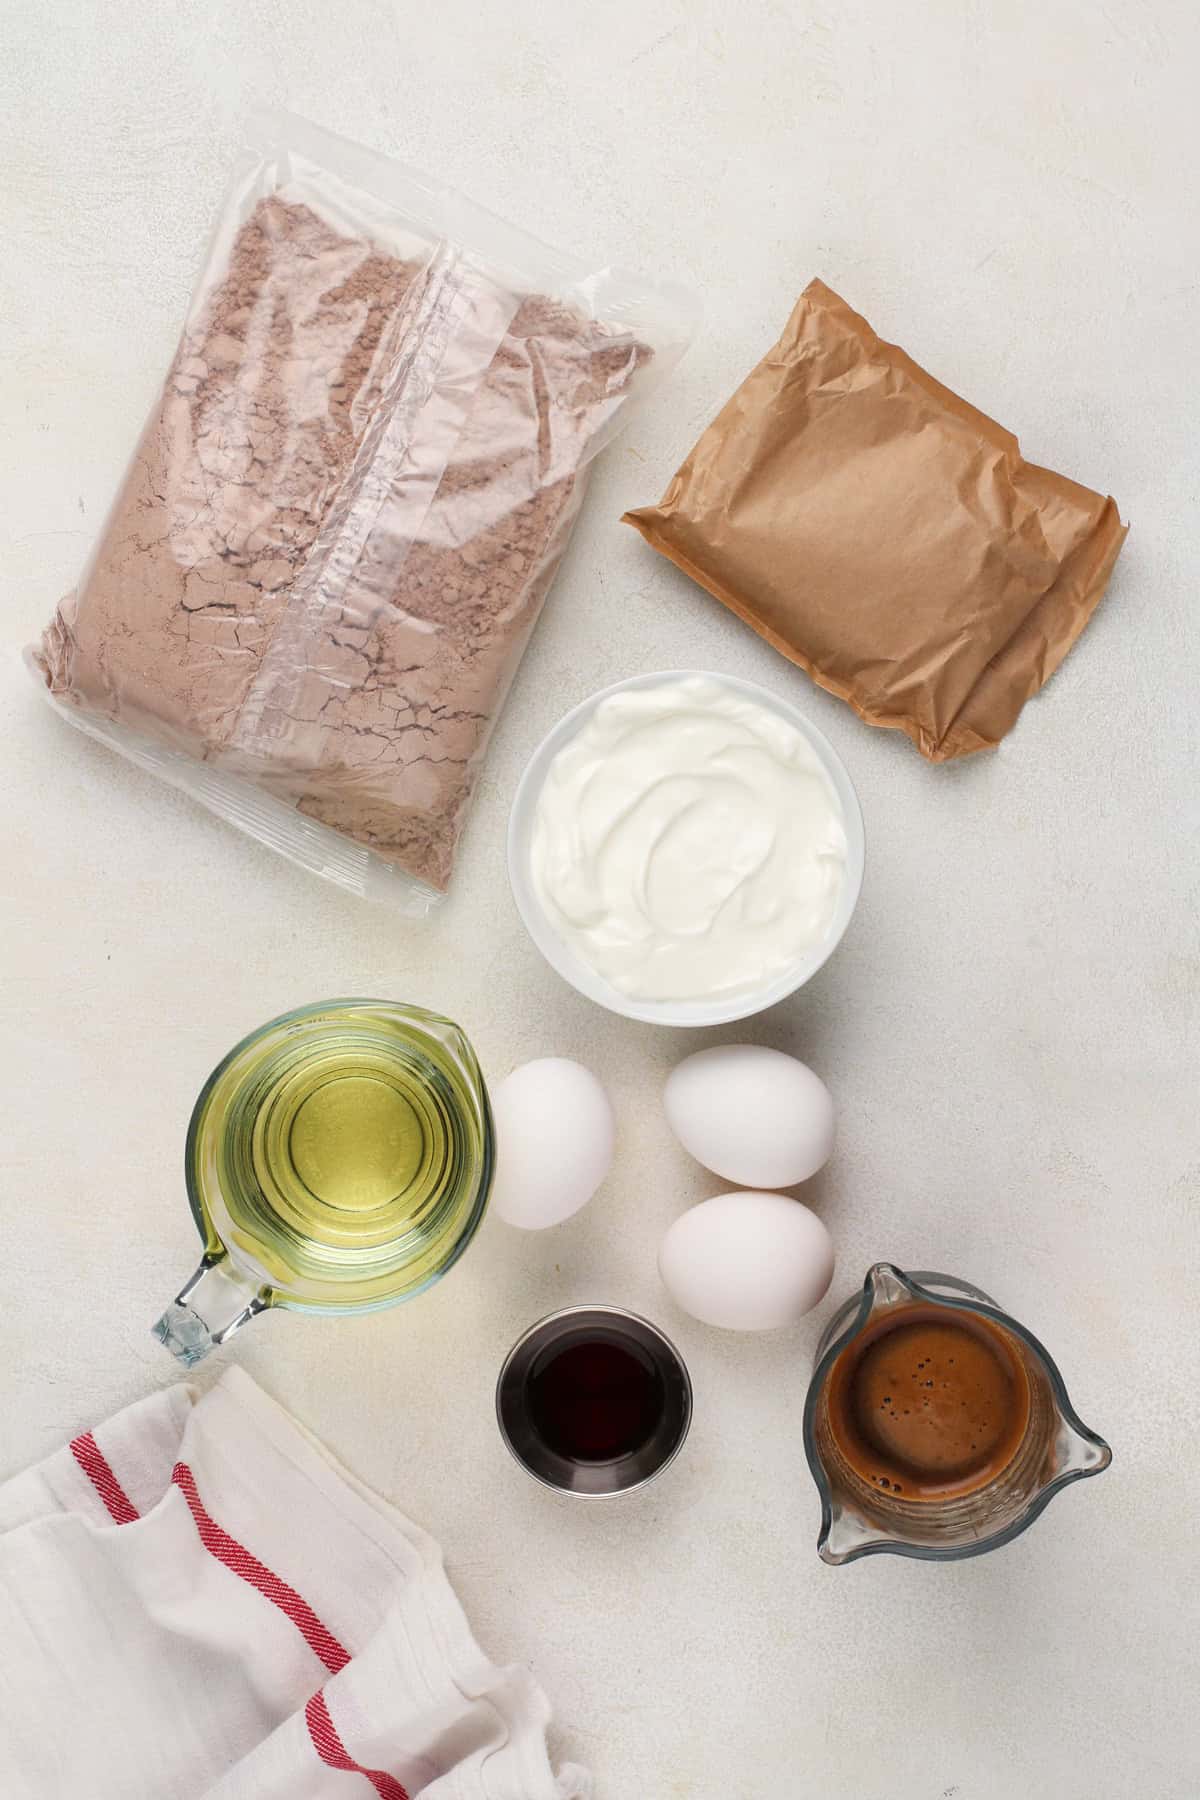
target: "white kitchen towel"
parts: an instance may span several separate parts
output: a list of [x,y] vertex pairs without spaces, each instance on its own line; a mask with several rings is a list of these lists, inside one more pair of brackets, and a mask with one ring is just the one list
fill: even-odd
[[5,1800],[306,1800],[416,1800],[587,1800],[590,1778],[574,1765],[552,1771],[546,1748],[547,1701],[526,1670],[494,1666],[475,1643],[432,1540],[346,1472],[242,1371],[232,1367],[205,1396],[181,1385],[140,1402],[0,1489],[0,1795]]

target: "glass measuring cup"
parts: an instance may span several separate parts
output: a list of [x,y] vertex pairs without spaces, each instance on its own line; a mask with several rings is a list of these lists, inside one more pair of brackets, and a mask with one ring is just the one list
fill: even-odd
[[202,1263],[152,1329],[161,1343],[189,1367],[269,1306],[331,1315],[374,1310],[411,1298],[441,1277],[462,1254],[482,1219],[494,1165],[493,1125],[484,1081],[473,1049],[456,1024],[423,1008],[367,999],[344,999],[300,1008],[271,1021],[238,1043],[214,1070],[197,1099],[186,1136],[185,1173],[189,1202],[204,1245]]
[[[888,1552],[929,1560],[951,1560],[977,1555],[1011,1541],[1033,1523],[1056,1493],[1073,1482],[1101,1472],[1112,1462],[1110,1446],[1080,1421],[1069,1400],[1061,1374],[1043,1344],[977,1287],[951,1276],[929,1272],[906,1273],[889,1263],[872,1266],[861,1289],[834,1314],[819,1343],[804,1414],[804,1444],[822,1508],[818,1553],[830,1565],[842,1565],[865,1555]],[[905,1322],[906,1310],[923,1323],[938,1316],[975,1318],[979,1330],[999,1339],[1022,1387],[1020,1429],[1003,1464],[969,1492],[918,1498],[889,1481],[870,1482],[847,1456],[830,1404],[857,1346],[881,1338],[881,1326]]]

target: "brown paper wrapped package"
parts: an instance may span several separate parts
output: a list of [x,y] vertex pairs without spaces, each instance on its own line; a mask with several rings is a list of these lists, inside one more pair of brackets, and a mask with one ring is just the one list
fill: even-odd
[[674,476],[660,505],[625,515],[645,538],[823,686],[846,701],[870,724],[903,730],[935,762],[995,745],[1065,656],[1101,597],[1125,535],[1114,501],[1022,458],[1016,438],[930,376],[818,280],[805,288],[780,339],[728,402]]

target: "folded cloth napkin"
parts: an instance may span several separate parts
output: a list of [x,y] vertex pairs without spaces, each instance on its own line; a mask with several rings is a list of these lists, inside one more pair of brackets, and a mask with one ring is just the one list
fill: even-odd
[[386,1800],[587,1800],[590,1778],[574,1765],[552,1771],[545,1743],[548,1703],[525,1669],[495,1667],[476,1645],[432,1540],[353,1478],[240,1370],[232,1367],[205,1396],[181,1385],[138,1403],[0,1489],[0,1793],[4,1800],[349,1800],[372,1789]]

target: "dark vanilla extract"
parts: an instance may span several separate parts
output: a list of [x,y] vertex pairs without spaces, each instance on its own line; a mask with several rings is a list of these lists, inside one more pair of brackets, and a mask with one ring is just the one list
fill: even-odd
[[664,1384],[649,1356],[631,1341],[600,1332],[550,1347],[536,1362],[528,1378],[527,1397],[530,1422],[547,1447],[570,1462],[609,1462],[631,1454],[647,1443],[662,1419],[665,1405]]

